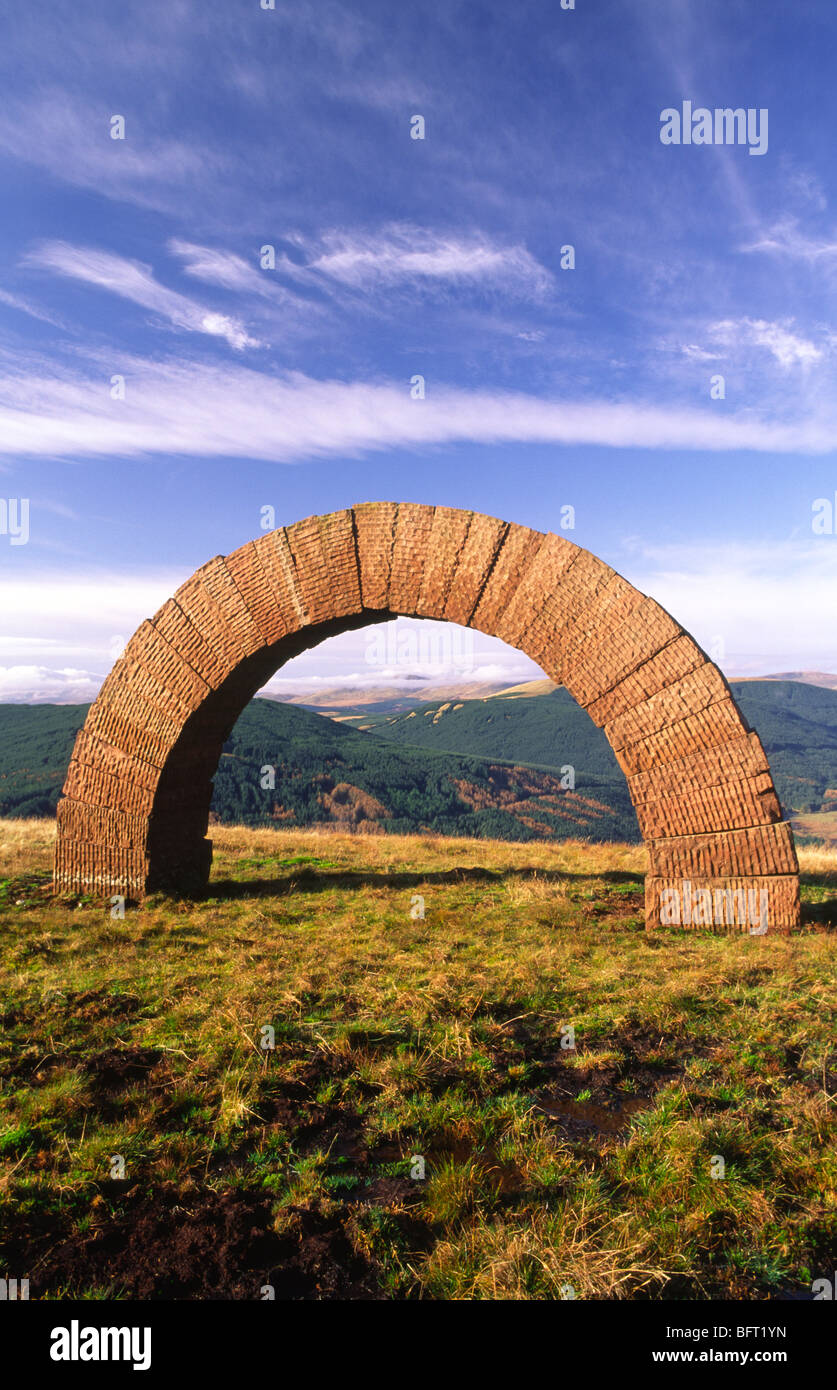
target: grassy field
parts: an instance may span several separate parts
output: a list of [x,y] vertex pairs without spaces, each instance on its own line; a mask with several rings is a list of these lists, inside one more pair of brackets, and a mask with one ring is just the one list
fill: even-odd
[[56,900],[50,890],[52,822],[0,821],[0,1274],[29,1278],[32,1298],[258,1298],[269,1283],[278,1298],[766,1298],[802,1295],[837,1266],[836,853],[802,851],[806,926],[792,937],[717,936],[642,928],[642,847],[538,844],[215,828],[216,855],[210,896],[199,903],[152,898],[119,920],[93,900]]

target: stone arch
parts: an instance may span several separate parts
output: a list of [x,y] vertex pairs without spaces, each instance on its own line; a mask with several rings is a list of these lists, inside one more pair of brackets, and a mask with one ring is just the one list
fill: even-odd
[[748,929],[753,915],[741,921],[745,893],[766,895],[769,928],[789,929],[799,921],[798,867],[791,827],[783,820],[764,749],[744,720],[721,672],[668,613],[595,556],[562,537],[455,508],[378,502],[313,517],[271,532],[205,564],[138,630],[113,668],[77,737],[58,813],[55,889],[140,897],[157,889],[199,892],[208,880],[212,847],[206,837],[213,779],[222,748],[244,706],[285,661],[332,635],[401,615],[448,620],[497,637],[524,652],[570,693],[604,731],[626,776],[648,854],[646,922],[653,927],[680,893],[685,925],[703,925],[708,903],[714,905],[715,923]]

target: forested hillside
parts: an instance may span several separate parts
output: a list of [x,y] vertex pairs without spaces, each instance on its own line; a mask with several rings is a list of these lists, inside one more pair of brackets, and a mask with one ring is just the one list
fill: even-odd
[[[383,701],[352,712],[352,726],[299,707],[258,698],[244,711],[224,751],[216,778],[213,816],[221,821],[248,824],[329,825],[376,833],[421,831],[512,839],[582,836],[597,840],[637,838],[637,827],[624,779],[604,735],[562,688],[531,697],[518,694],[430,704],[419,702],[405,711]],[[837,840],[837,690],[791,681],[745,681],[732,684],[745,717],[759,733],[770,758],[780,798],[802,838]],[[77,729],[84,723],[88,706],[0,705],[0,815],[35,816],[54,812]]]
[[[213,816],[223,822],[248,824],[329,825],[375,833],[423,831],[514,840],[580,836],[598,840],[637,840],[638,832],[626,785],[617,767],[613,777],[577,770],[573,789],[559,769],[507,765],[500,759],[458,755],[430,749],[399,747],[370,733],[355,731],[304,709],[257,698],[242,714],[224,750],[215,780]],[[54,811],[77,729],[83,724],[88,706],[0,706],[0,815],[41,815]]]
[[[258,824],[270,820],[299,825],[336,822],[348,827],[405,833],[421,828],[441,833],[520,839],[583,834],[595,839],[638,838],[636,824],[623,777],[586,775],[577,779],[575,790],[562,787],[560,768],[532,769],[489,759],[407,746],[396,747],[372,733],[356,731],[301,709],[256,699],[242,716],[224,753],[216,779],[213,807],[221,820]],[[260,769],[276,766],[276,791],[262,789]]]
[[30,817],[53,814],[61,790],[77,732],[83,726],[89,705],[1,704],[0,709],[0,815]]
[[374,715],[363,725],[379,736],[400,744],[499,758],[541,766],[558,767],[569,764],[585,774],[612,779],[621,773],[605,735],[562,687],[532,698],[499,695],[483,699],[421,706],[405,713]]

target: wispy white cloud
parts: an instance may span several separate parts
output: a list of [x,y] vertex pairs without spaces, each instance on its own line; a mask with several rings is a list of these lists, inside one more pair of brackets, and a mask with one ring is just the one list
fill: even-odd
[[[113,572],[76,575],[46,572],[32,575],[24,584],[0,575],[0,611],[4,616],[4,629],[0,634],[0,702],[36,701],[81,702],[94,699],[106,675],[143,619],[153,614],[187,576],[173,572],[151,576]],[[372,688],[384,685],[416,690],[446,680],[513,683],[542,674],[526,656],[494,638],[447,623],[400,618],[390,623],[375,625],[333,638],[287,663],[267,685],[267,692],[278,696],[348,686]]]
[[730,351],[743,345],[760,347],[769,351],[780,366],[786,369],[795,366],[809,367],[823,357],[824,353],[814,342],[791,331],[792,320],[780,322],[744,318],[737,320],[722,320],[709,326],[709,333]]
[[0,634],[0,702],[84,702],[94,699],[105,677],[137,626],[165,602],[187,575],[173,571],[149,576],[107,571],[76,575],[53,571],[31,572],[17,578],[7,565],[0,574],[0,613],[3,619]]
[[754,320],[747,323],[753,334],[753,340],[757,345],[766,347],[783,368],[797,365],[808,366],[822,358],[823,352],[812,342],[792,333],[783,325],[760,320]]
[[0,452],[9,455],[79,457],[146,455],[229,456],[283,462],[404,447],[416,449],[460,442],[590,444],[619,448],[761,451],[775,453],[833,453],[837,447],[833,403],[806,417],[773,419],[750,410],[740,413],[644,403],[544,398],[517,392],[458,389],[428,384],[426,400],[412,400],[408,383],[316,380],[297,372],[272,376],[242,366],[124,358],[120,363],[127,380],[127,399],[114,402],[105,388],[110,363],[93,376],[44,364],[39,369],[12,362],[0,374]]
[[829,261],[837,257],[837,237],[819,238],[807,235],[801,230],[797,219],[786,219],[776,223],[769,229],[762,232],[752,241],[742,247],[745,252],[768,252],[812,263],[824,260]]
[[168,243],[168,251],[179,259],[183,273],[247,302],[247,316],[256,326],[257,331],[265,334],[271,344],[281,344],[323,341],[324,335],[334,336],[334,309],[322,292],[322,287],[315,276],[307,276],[282,252],[277,253],[275,270],[262,269],[255,259],[258,246],[254,246],[251,262],[234,252],[173,237]]
[[25,299],[4,290],[0,290],[0,302],[18,311],[36,319],[60,328],[65,328],[56,317]]
[[184,272],[193,277],[233,292],[277,298],[285,297],[286,292],[265,274],[234,253],[193,243],[174,237],[168,244],[170,251],[182,260]]
[[553,277],[523,246],[499,244],[480,234],[446,234],[404,224],[392,224],[380,232],[365,235],[350,231],[334,230],[325,234],[315,255],[310,247],[307,268],[353,288],[359,288],[374,284],[387,285],[479,284],[512,293],[540,297],[552,286]]
[[101,677],[88,671],[71,668],[51,668],[33,665],[17,665],[8,667],[0,666],[0,702],[11,703],[86,703],[94,700],[102,683]]
[[257,340],[251,338],[240,321],[202,306],[185,296],[164,286],[156,280],[149,266],[91,247],[74,246],[62,241],[45,242],[26,255],[25,263],[94,285],[158,313],[175,327],[223,338],[236,350],[260,346]]
[[[286,239],[300,248],[305,262],[292,261],[281,249],[276,253],[276,271],[303,286],[322,288],[371,289],[464,287],[470,285],[534,299],[542,298],[554,282],[551,275],[523,246],[498,244],[482,234],[448,234],[396,223],[378,232],[361,233],[348,230],[329,230],[315,242],[293,233]],[[288,290],[277,283],[276,277],[262,271],[235,253],[174,238],[168,248],[183,261],[183,269],[191,276],[235,292],[271,298],[290,297]]]
[[637,542],[631,546],[624,571],[633,584],[659,601],[713,656],[712,646],[718,646],[717,661],[729,673],[746,670],[753,673],[802,668],[833,671],[837,666],[833,635],[833,597],[837,584],[837,539],[811,534],[779,541],[721,543],[703,540],[698,544],[679,539],[659,545]]
[[[141,119],[134,120],[131,111],[110,110],[55,87],[35,96],[7,100],[0,111],[0,151],[40,168],[62,182],[89,189],[103,196],[172,212],[182,209],[184,199],[215,177],[230,174],[230,159],[215,147],[207,147],[197,142],[159,136],[149,131]],[[110,118],[117,113],[126,116],[126,139],[111,139]]]
[[15,574],[12,566],[5,565],[0,575],[0,613],[3,619],[0,634],[0,661],[9,666],[21,660],[27,667],[43,666],[92,671],[98,679],[108,670],[127,640],[143,620],[152,615],[188,575],[173,570],[149,576],[113,571],[72,574],[62,571],[26,571],[25,576]]
[[704,362],[716,361],[720,359],[721,354],[707,350],[695,344],[686,344],[681,346],[682,353],[690,360]]

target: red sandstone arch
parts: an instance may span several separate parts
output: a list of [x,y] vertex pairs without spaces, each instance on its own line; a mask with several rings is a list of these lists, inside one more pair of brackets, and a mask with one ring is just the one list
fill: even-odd
[[214,773],[223,747],[243,707],[287,659],[337,633],[400,615],[449,620],[494,635],[529,655],[552,679],[564,685],[605,732],[626,776],[650,860],[646,889],[646,921],[658,925],[662,889],[766,890],[769,928],[789,929],[799,921],[798,866],[790,824],[783,822],[766,757],[757,735],[748,728],[720,671],[669,614],[596,557],[565,539],[456,508],[381,502],[314,517],[280,528],[204,565],[135,634],[112,670],[77,737],[59,810],[54,882],[58,890],[141,896],[156,889],[200,890],[208,880],[212,847],[206,836]]

